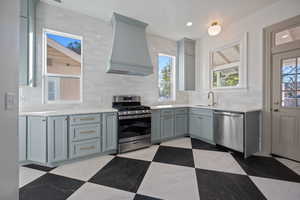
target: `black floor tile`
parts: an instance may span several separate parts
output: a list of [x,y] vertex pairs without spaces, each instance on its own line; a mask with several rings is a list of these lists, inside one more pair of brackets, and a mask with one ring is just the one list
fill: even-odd
[[192,149],[177,148],[175,147],[160,146],[156,153],[154,158],[153,161],[157,162],[161,162],[163,163],[179,165],[183,166],[194,167],[194,161],[193,156]]
[[95,175],[88,181],[90,182],[107,186],[132,192],[137,192],[138,188],[140,185],[148,169],[151,162],[139,160],[130,159],[126,158],[116,157],[111,161]]
[[271,157],[253,156],[246,159],[243,159],[241,156],[233,155],[234,157],[248,175],[261,177],[268,178],[278,179],[287,181],[298,182],[300,183],[300,176],[290,169],[278,161],[274,158]]
[[66,199],[80,187],[85,182],[77,180],[64,177],[48,173],[32,182],[21,188],[19,192],[20,198],[18,199],[23,200],[62,200]]
[[226,149],[219,146],[210,144],[197,139],[191,138],[192,146],[193,149],[209,150],[214,151],[218,151],[227,152],[227,150]]
[[55,167],[53,168],[39,165],[33,164],[30,164],[22,166],[25,167],[30,168],[46,172],[48,172],[54,169],[55,169]]
[[136,200],[162,200],[157,198],[141,195],[137,194],[136,194],[135,198],[133,199]]
[[200,169],[196,169],[196,173],[198,184],[200,199],[203,200],[262,200],[267,200],[264,196],[250,179],[248,176],[244,175],[233,174],[214,171],[204,170]]

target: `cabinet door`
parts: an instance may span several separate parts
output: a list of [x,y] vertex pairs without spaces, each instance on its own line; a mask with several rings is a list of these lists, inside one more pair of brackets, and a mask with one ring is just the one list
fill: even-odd
[[200,137],[200,128],[201,120],[199,115],[191,114],[190,113],[189,120],[189,131],[191,136],[194,137]]
[[115,113],[104,113],[103,116],[103,122],[102,141],[102,150],[103,152],[115,150],[117,149],[117,140],[118,142],[117,133],[117,114]]
[[185,114],[176,114],[175,117],[175,136],[180,136],[184,135],[188,133],[187,128],[188,122],[187,115]]
[[46,149],[46,140],[47,131],[46,129],[47,125],[47,121],[45,117],[28,117],[28,124],[27,122],[28,127],[27,152],[27,158],[29,161],[33,161],[42,163],[46,163],[47,162]]
[[26,160],[27,154],[27,143],[26,145],[27,137],[27,120],[26,116],[21,116],[20,118],[19,116],[18,130],[19,148],[19,161],[21,162]]
[[20,41],[19,46],[20,44],[19,52],[20,56],[19,57],[19,84],[22,85],[27,85],[28,83],[28,57],[29,59],[28,52],[28,19],[23,17],[21,17],[20,20]]
[[172,111],[171,110],[169,114],[163,114],[161,117],[161,135],[162,139],[166,139],[174,137],[174,112]]
[[160,118],[161,118],[160,115],[160,110],[153,110],[152,112],[151,129],[151,142],[153,143],[160,142],[161,138],[160,121],[161,121]]
[[209,116],[201,115],[200,118],[200,137],[206,141],[211,142],[213,142],[213,118]]
[[67,137],[68,133],[67,124],[67,117],[65,116],[61,116],[59,117],[52,117],[48,118],[48,162],[55,162],[67,160],[68,156],[67,152],[68,150],[68,146]]

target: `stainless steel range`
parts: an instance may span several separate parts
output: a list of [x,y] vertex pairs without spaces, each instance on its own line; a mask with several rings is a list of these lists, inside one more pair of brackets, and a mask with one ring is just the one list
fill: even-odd
[[141,105],[141,100],[140,96],[113,96],[113,108],[118,109],[118,149],[119,153],[121,153],[138,149],[148,147],[151,145],[151,111],[150,107],[145,106]]

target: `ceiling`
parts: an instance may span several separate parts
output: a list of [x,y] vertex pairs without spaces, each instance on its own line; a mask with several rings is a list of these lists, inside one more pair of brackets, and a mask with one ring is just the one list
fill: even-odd
[[[113,12],[115,12],[143,21],[149,24],[147,31],[161,36],[173,39],[180,39],[184,37],[195,38],[199,38],[207,33],[207,28],[211,22],[217,20],[225,27],[234,21],[247,16],[279,0],[87,0],[62,0],[62,3],[58,3],[53,0],[41,0],[50,4],[86,14],[90,16],[96,17],[106,21],[110,20]],[[193,22],[193,26],[187,28],[186,23],[190,21]]]

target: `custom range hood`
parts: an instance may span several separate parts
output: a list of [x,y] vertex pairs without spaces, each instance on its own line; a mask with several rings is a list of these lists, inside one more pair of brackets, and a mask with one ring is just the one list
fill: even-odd
[[146,30],[147,24],[143,22],[114,13],[112,18],[113,28],[113,43],[112,52],[107,70],[108,73],[123,74],[144,76],[149,75],[153,73],[153,68],[146,39]]

